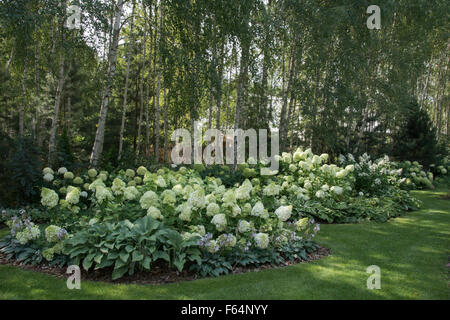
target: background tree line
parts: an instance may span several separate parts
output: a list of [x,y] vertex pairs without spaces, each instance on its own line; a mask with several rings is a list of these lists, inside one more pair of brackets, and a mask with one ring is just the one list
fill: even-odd
[[[417,158],[429,164],[435,160],[428,156],[445,152],[436,145],[448,146],[449,133],[448,54],[448,4],[441,0],[386,0],[381,3],[382,30],[369,30],[366,26],[368,1],[274,0],[82,0],[1,0],[0,5],[0,125],[3,171],[9,170],[7,162],[23,150],[22,158],[40,160],[33,165],[114,167],[168,162],[170,155],[170,136],[175,128],[192,128],[195,121],[203,121],[206,128],[279,128],[281,150],[291,150],[299,146],[311,147],[315,153],[327,152],[334,156],[344,153],[390,154],[399,157]],[[81,30],[65,28],[68,5],[78,5],[82,10]]]

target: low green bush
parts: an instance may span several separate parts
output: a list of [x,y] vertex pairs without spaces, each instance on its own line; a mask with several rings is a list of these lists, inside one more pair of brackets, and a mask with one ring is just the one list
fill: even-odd
[[92,266],[95,270],[109,267],[113,267],[112,279],[118,279],[127,273],[131,275],[138,270],[150,270],[153,263],[162,260],[168,263],[170,268],[174,266],[179,271],[183,270],[185,263],[191,261],[200,261],[200,250],[195,246],[197,238],[184,239],[179,232],[167,227],[162,223],[147,216],[132,223],[127,220],[117,223],[111,223],[107,222],[95,224],[76,234],[64,243],[64,253],[70,258],[71,264],[82,265],[87,272]]

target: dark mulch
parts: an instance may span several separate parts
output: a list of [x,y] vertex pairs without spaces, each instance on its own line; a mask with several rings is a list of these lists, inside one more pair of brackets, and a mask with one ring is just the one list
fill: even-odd
[[[151,271],[145,272],[137,272],[133,275],[126,275],[119,279],[114,281],[111,279],[112,269],[108,268],[97,270],[92,270],[88,272],[81,268],[81,278],[84,280],[106,282],[128,284],[149,284],[154,285],[190,281],[198,279],[201,277],[186,271],[180,272],[168,270],[166,265],[153,265]],[[249,272],[257,272],[263,270],[280,268],[301,263],[306,263],[323,258],[331,254],[331,250],[321,246],[318,250],[308,255],[309,261],[298,260],[279,265],[273,265],[269,264],[261,265],[257,267],[253,266],[247,267],[238,267],[233,270],[232,274],[239,274]],[[18,267],[24,270],[39,272],[62,278],[67,278],[66,269],[57,267],[50,267],[49,265],[43,264],[33,266],[24,264],[17,261],[8,261],[4,255],[0,253],[0,265],[8,265]]]

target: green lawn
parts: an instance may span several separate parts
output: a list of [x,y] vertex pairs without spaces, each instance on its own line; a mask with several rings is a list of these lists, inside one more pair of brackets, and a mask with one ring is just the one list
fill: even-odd
[[[115,285],[106,283],[82,282],[81,290],[68,290],[64,279],[58,279],[51,276],[7,266],[0,266],[0,299],[449,299],[448,264],[450,237],[450,200],[439,199],[447,190],[440,189],[436,191],[418,191],[414,193],[424,202],[423,209],[382,224],[374,223],[366,223],[354,225],[323,225],[318,242],[332,249],[332,256],[310,263],[304,263],[289,267],[175,284],[155,286],[131,285]],[[366,286],[367,275],[366,268],[371,265],[378,265],[381,269],[381,290],[369,290]]]

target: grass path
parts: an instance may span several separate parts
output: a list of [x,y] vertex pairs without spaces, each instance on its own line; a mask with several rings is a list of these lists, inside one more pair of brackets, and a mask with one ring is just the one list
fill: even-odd
[[[450,200],[443,200],[438,197],[446,192],[441,189],[434,191],[416,191],[415,194],[424,202],[423,209],[385,223],[367,223],[348,225],[324,225],[317,240],[321,244],[331,248],[333,254],[323,259],[309,263],[304,263],[289,267],[182,283],[156,286],[130,285],[118,285],[105,283],[83,282],[81,290],[68,290],[64,279],[58,279],[51,276],[7,266],[0,266],[0,299],[449,299],[448,261],[450,238]],[[381,290],[367,290],[366,283],[368,276],[365,269],[371,265],[378,265],[381,269]]]

